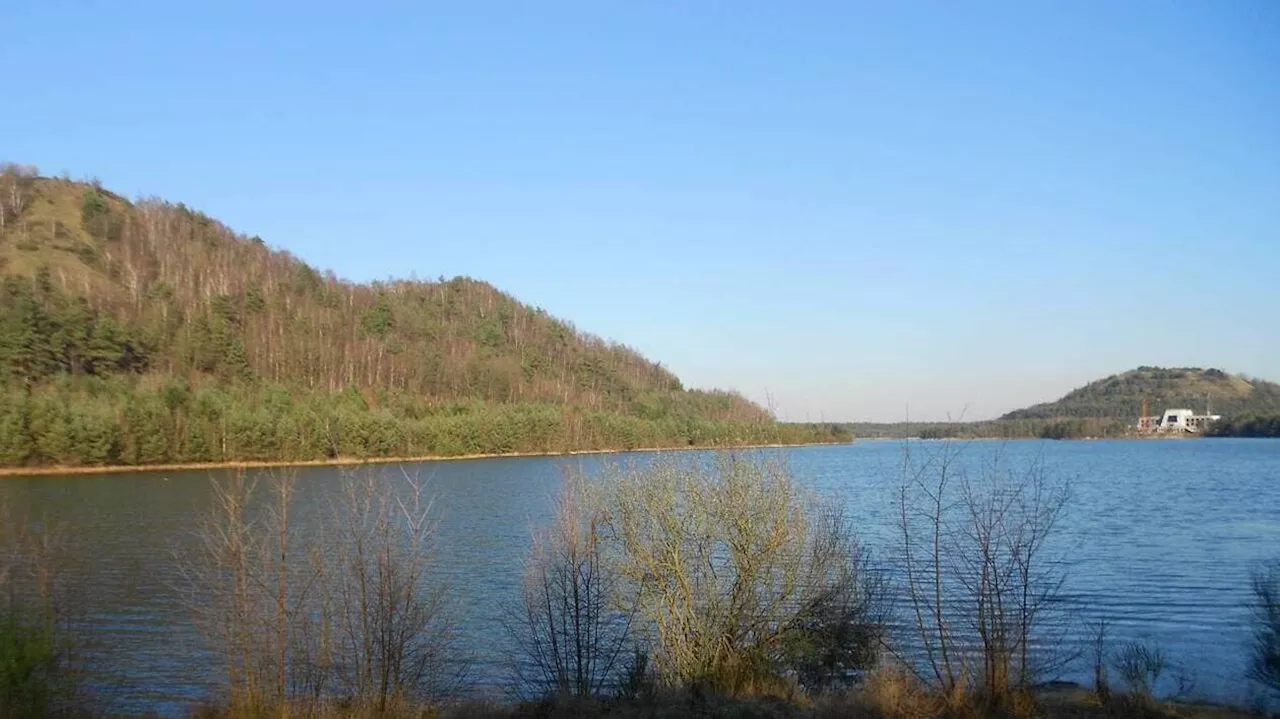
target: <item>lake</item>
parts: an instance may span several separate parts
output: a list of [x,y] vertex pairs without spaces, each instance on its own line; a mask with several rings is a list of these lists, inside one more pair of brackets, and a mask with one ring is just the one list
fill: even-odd
[[[1083,639],[1089,623],[1105,617],[1114,647],[1135,639],[1158,644],[1175,667],[1196,678],[1197,692],[1215,698],[1248,702],[1251,690],[1245,678],[1250,570],[1265,559],[1280,558],[1280,440],[1207,439],[1178,441],[958,442],[963,463],[975,467],[998,453],[1014,468],[1038,461],[1054,480],[1070,482],[1072,496],[1054,544],[1068,560],[1065,594],[1072,607],[1076,639]],[[0,479],[0,496],[18,514],[64,528],[69,556],[67,570],[78,587],[77,610],[94,633],[97,659],[109,699],[117,710],[180,714],[209,692],[207,667],[212,667],[180,594],[182,582],[173,557],[195,547],[195,528],[212,501],[208,472],[147,472],[143,473]],[[460,638],[473,655],[470,675],[476,692],[498,693],[503,677],[501,618],[503,604],[516,595],[532,527],[548,518],[564,465],[598,468],[602,456],[507,458],[373,466],[389,482],[402,482],[404,472],[428,479],[439,517],[437,574],[448,586]],[[779,450],[800,482],[840,498],[857,524],[862,541],[883,562],[892,558],[903,443],[888,440]],[[338,468],[298,469],[299,521],[304,521],[338,484]],[[1063,678],[1086,681],[1091,671],[1084,661],[1064,671]],[[912,443],[923,452],[941,446],[934,443]]]

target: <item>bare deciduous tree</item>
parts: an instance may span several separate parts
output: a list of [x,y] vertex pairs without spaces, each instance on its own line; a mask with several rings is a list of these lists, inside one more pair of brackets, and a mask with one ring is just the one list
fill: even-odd
[[431,502],[420,479],[403,475],[407,496],[393,495],[376,471],[344,472],[341,502],[334,505],[332,520],[334,541],[322,575],[327,596],[325,625],[332,634],[335,672],[341,691],[351,701],[368,704],[381,713],[398,703],[438,698],[458,680],[456,656],[450,656],[451,634],[442,586],[432,584],[430,575],[435,527]]
[[308,559],[291,556],[290,508],[296,479],[293,472],[269,472],[265,478],[268,486],[266,499],[258,501],[258,481],[240,470],[212,480],[212,505],[199,530],[200,545],[196,557],[181,557],[179,567],[186,581],[187,602],[196,616],[197,625],[224,662],[230,706],[237,711],[251,711],[278,706],[287,711],[292,671],[302,671],[303,665],[295,656],[297,622],[309,612],[316,573]]
[[31,187],[39,170],[34,166],[9,163],[1,163],[0,168],[0,233],[5,231],[8,221],[20,216],[31,198]]
[[526,565],[520,601],[507,611],[506,628],[517,650],[512,667],[518,693],[536,698],[554,695],[584,698],[603,695],[613,688],[628,642],[634,607],[617,605],[618,594],[617,577],[604,562],[604,516],[596,497],[589,496],[581,474],[567,471],[551,525],[537,532]]
[[1058,597],[1064,576],[1045,548],[1069,497],[1066,485],[1051,485],[1043,468],[1035,464],[1021,474],[1002,467],[998,458],[984,466],[977,479],[961,469],[959,450],[947,443],[919,460],[906,452],[905,480],[899,494],[898,520],[907,597],[915,636],[924,653],[924,673],[944,694],[957,700],[973,689],[996,704],[1010,698],[1015,690],[1028,687],[1048,662],[1062,659],[1052,656],[1049,615],[1059,607]]
[[339,496],[306,527],[297,526],[290,520],[296,485],[292,473],[268,474],[269,491],[258,493],[258,482],[239,471],[213,482],[213,505],[200,530],[201,545],[196,556],[181,558],[180,568],[187,581],[188,601],[205,636],[225,663],[229,708],[238,714],[270,710],[287,716],[292,705],[316,706],[335,701],[381,713],[437,697],[454,676],[444,668],[456,664],[455,657],[445,655],[449,636],[442,591],[429,580],[433,523],[422,483],[406,476],[407,496],[399,483],[385,481],[374,468],[344,473]]

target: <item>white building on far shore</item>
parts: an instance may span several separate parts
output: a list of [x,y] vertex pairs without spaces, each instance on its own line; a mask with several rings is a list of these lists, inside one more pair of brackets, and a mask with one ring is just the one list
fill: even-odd
[[1192,409],[1167,409],[1162,415],[1143,417],[1139,420],[1138,429],[1142,431],[1163,433],[1168,432],[1200,433],[1215,421],[1221,419],[1221,415],[1211,414],[1196,414]]

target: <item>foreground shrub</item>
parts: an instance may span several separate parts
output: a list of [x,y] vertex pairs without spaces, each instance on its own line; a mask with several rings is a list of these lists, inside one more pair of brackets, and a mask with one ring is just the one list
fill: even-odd
[[1116,664],[1118,672],[1127,685],[1131,697],[1150,701],[1155,697],[1161,677],[1167,668],[1167,660],[1160,647],[1133,641],[1121,649],[1116,658]]
[[304,530],[290,520],[295,491],[292,473],[267,473],[264,489],[240,471],[213,481],[213,504],[201,527],[201,551],[184,559],[181,568],[188,580],[188,600],[199,627],[225,667],[224,701],[231,715],[248,716],[295,707],[387,714],[426,704],[444,694],[456,678],[457,656],[448,656],[450,632],[442,588],[430,580],[434,525],[424,487],[412,477],[399,484],[380,476],[375,467],[343,473],[339,497]]
[[979,701],[1007,709],[1023,702],[1025,693],[1043,672],[1054,667],[1053,649],[1059,640],[1048,631],[1053,613],[1061,611],[1059,591],[1064,579],[1047,544],[1068,499],[1067,487],[1050,483],[1043,469],[1036,464],[1020,473],[1001,466],[998,455],[973,476],[966,472],[959,450],[947,444],[922,456],[908,452],[898,506],[902,566],[910,632],[925,654],[921,673],[954,705],[968,704],[970,693]]
[[636,607],[642,638],[651,646],[654,668],[663,683],[728,695],[787,695],[797,677],[811,683],[814,690],[873,665],[880,634],[879,594],[864,570],[864,558],[848,523],[838,508],[797,487],[784,465],[761,454],[721,453],[712,458],[661,456],[645,467],[615,468],[604,473],[602,502],[608,517],[611,569],[620,576],[623,604]]
[[39,619],[32,621],[11,614],[0,618],[0,718],[48,716],[61,694],[62,668],[54,633],[49,623]]
[[60,546],[54,532],[39,524],[15,516],[0,502],[0,719],[44,716],[73,709],[77,696],[79,668],[68,628],[68,592],[57,560]]
[[1250,671],[1251,677],[1280,697],[1280,562],[1273,562],[1268,566],[1256,572],[1252,579],[1254,631]]
[[520,602],[509,610],[505,627],[516,648],[513,664],[517,693],[530,699],[550,696],[588,698],[616,691],[639,692],[635,667],[628,667],[626,680],[618,680],[634,614],[633,607],[618,609],[613,603],[617,597],[617,575],[605,565],[603,537],[604,515],[587,494],[580,476],[568,475],[557,503],[555,515],[550,526],[536,533],[526,567]]

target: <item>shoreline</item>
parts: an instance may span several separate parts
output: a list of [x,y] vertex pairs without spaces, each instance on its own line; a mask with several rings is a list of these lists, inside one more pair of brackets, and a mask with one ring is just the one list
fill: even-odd
[[671,451],[675,452],[715,450],[774,449],[800,447],[845,445],[853,442],[810,442],[794,444],[707,445],[688,446],[600,449],[541,452],[485,453],[446,456],[434,455],[403,457],[376,457],[368,458],[346,457],[318,460],[263,460],[133,465],[10,467],[0,467],[0,479],[9,478],[70,475],[115,474],[172,471],[228,470],[351,466],[385,464],[510,458],[559,457],[637,452],[650,453]]

